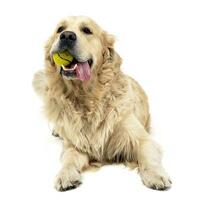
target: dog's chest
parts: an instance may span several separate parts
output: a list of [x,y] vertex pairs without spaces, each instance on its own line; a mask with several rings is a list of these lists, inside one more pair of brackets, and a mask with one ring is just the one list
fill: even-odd
[[[74,145],[77,149],[90,155],[95,159],[101,159],[103,152],[104,145],[110,134],[112,130],[112,123],[115,122],[108,119],[108,118],[112,112],[108,105],[104,102],[98,104],[93,102],[93,108],[91,103],[89,108],[83,104],[78,104],[75,102],[71,102],[70,105],[71,105],[70,112],[65,112],[66,116],[65,115],[65,120],[63,124],[63,129],[62,134],[64,138]],[[107,124],[109,120],[109,125]]]
[[51,99],[45,107],[47,117],[54,125],[57,131],[63,138],[74,146],[81,151],[86,153],[96,160],[101,160],[103,156],[105,147],[106,144],[113,132],[115,124],[119,119],[119,114],[124,107],[115,103],[112,98],[111,100],[109,95],[104,98],[99,101],[95,101],[94,99],[88,99],[88,102],[82,101],[77,101],[73,99],[67,98],[61,98],[62,101],[54,99]]

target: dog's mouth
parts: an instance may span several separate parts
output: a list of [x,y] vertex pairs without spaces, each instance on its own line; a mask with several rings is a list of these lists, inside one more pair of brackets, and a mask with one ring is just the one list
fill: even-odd
[[86,81],[90,80],[91,76],[91,68],[93,61],[92,59],[89,59],[85,61],[79,61],[75,58],[73,58],[72,62],[68,65],[67,66],[61,65],[60,70],[60,74],[67,77],[72,78],[76,78],[82,81]]

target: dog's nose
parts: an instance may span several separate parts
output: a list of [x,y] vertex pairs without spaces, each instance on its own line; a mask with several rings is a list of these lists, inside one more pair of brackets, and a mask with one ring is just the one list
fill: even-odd
[[66,31],[62,33],[61,33],[60,37],[60,41],[65,43],[70,46],[73,46],[77,38],[76,34],[74,32],[70,31]]

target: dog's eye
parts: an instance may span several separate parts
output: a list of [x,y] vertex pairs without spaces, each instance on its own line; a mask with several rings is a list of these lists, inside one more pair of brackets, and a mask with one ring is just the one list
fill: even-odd
[[61,26],[57,29],[57,33],[61,33],[65,28],[66,27]]
[[92,34],[92,31],[87,27],[83,27],[82,30],[85,34]]

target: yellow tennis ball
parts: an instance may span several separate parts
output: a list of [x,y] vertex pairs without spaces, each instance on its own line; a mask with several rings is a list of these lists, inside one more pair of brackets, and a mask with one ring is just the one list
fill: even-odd
[[53,59],[56,65],[58,66],[62,66],[62,65],[66,66],[70,64],[72,62],[73,58],[74,57],[70,54],[69,53],[68,51],[64,51],[62,52],[56,53],[53,55]]

